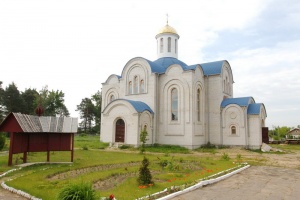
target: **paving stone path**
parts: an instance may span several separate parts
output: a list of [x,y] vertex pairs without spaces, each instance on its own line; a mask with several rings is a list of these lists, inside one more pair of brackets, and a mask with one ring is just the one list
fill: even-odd
[[227,200],[292,200],[296,200],[300,199],[300,170],[295,169],[274,167],[266,166],[251,166],[251,167],[229,178],[212,185],[207,186],[185,194],[173,198],[173,200],[220,200],[218,199]]

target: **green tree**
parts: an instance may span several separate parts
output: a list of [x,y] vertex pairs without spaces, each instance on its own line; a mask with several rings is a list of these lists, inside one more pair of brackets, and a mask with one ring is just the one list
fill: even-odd
[[151,173],[148,167],[149,165],[149,161],[145,156],[144,159],[142,161],[142,165],[139,170],[139,175],[137,180],[140,185],[144,185],[153,184],[152,177]]
[[46,86],[42,88],[43,89],[39,92],[39,96],[36,99],[36,105],[41,104],[44,110],[44,115],[49,116],[68,116],[70,115],[68,110],[64,103],[64,94],[63,92],[58,90],[54,91],[55,90],[50,91],[48,90],[48,86]]
[[273,130],[270,130],[269,132],[269,136],[273,138],[275,140],[281,140],[285,138],[286,138],[287,133],[292,129],[291,127],[283,126],[282,127],[276,126],[278,127],[273,126]]
[[37,106],[37,99],[39,94],[38,93],[36,90],[37,89],[33,89],[29,88],[30,89],[25,89],[25,91],[21,93],[21,96],[25,104],[24,105],[22,114],[28,114],[33,115],[36,113],[34,112]]
[[82,131],[83,131],[86,133],[92,133],[92,130],[93,122],[95,118],[95,107],[91,99],[89,98],[84,98],[78,106],[77,104],[77,110],[75,111],[79,111],[80,115],[80,119],[82,119],[82,121],[79,125]]
[[20,93],[20,92],[14,82],[12,82],[5,90],[3,93],[2,102],[3,100],[3,105],[5,106],[6,110],[5,114],[7,115],[8,113],[13,112],[21,112],[22,114],[24,105],[25,104]]
[[3,101],[4,89],[2,87],[2,83],[4,82],[0,81],[0,123],[2,122],[5,117],[5,107]]
[[147,133],[146,129],[143,129],[140,134],[140,142],[142,143],[140,147],[140,152],[142,155],[145,151],[145,144],[147,140],[148,133]]
[[94,109],[93,111],[94,115],[95,125],[93,128],[93,132],[98,133],[100,133],[101,114],[101,105],[102,101],[100,100],[102,100],[101,93],[100,91],[97,91],[94,95],[93,94],[91,99],[94,105]]

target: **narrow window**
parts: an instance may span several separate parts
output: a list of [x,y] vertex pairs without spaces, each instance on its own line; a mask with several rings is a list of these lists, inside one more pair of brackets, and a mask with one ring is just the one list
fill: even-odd
[[132,94],[132,82],[130,80],[129,84],[128,88],[129,86],[129,94]]
[[160,53],[163,53],[163,38],[161,38],[160,41]]
[[134,94],[138,94],[138,78],[136,75],[134,78]]
[[226,80],[225,84],[226,84],[225,88],[225,92],[229,93],[228,92],[228,78],[226,76]]
[[143,130],[146,131],[147,131],[147,125],[144,125],[144,126]]
[[175,88],[171,90],[171,117],[172,121],[178,121],[178,90]]
[[198,89],[197,92],[197,120],[200,121],[200,109],[201,107],[200,102],[201,104],[200,97],[200,89]]
[[175,39],[175,53],[177,53],[177,39]]
[[115,100],[115,96],[113,95],[111,95],[110,98],[110,102],[113,102],[111,101]]
[[236,128],[237,127],[233,126],[231,128],[231,133],[232,135],[236,135]]
[[171,37],[168,37],[168,52],[171,52]]
[[144,81],[143,78],[140,82],[140,93],[144,93],[145,92],[144,89]]

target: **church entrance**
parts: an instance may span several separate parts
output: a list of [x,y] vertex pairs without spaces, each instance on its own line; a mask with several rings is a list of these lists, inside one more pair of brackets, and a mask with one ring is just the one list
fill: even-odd
[[124,142],[125,130],[125,124],[124,120],[120,119],[118,119],[116,123],[115,138],[115,142]]

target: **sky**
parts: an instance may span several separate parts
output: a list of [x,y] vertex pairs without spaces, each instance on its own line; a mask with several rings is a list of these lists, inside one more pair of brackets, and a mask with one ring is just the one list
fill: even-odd
[[76,107],[85,96],[89,98],[98,91],[101,91],[102,84],[112,74],[120,75],[125,64],[134,57],[142,57],[153,61],[157,59],[155,34],[166,24],[166,15],[168,14],[169,25],[175,28],[180,36],[178,43],[178,59],[190,65],[221,60],[227,60],[231,66],[234,80],[233,97],[241,97],[252,96],[257,103],[264,103],[267,111],[266,125],[271,129],[277,126],[296,127],[300,122],[300,0],[294,0],[184,0],[80,0],[0,0],[0,80],[5,88],[14,81],[20,91],[30,88],[41,90],[45,85],[50,90],[62,90],[65,94],[65,103],[72,117],[79,117]]

